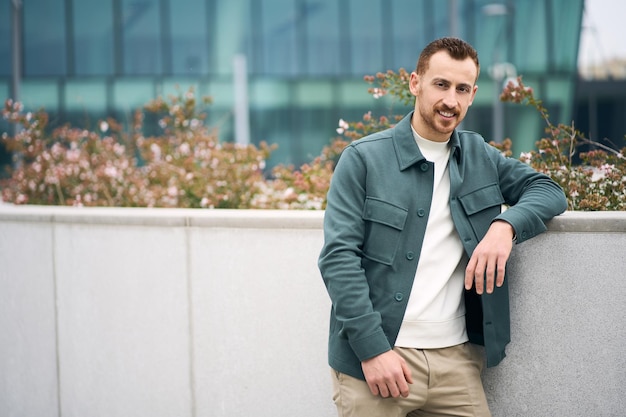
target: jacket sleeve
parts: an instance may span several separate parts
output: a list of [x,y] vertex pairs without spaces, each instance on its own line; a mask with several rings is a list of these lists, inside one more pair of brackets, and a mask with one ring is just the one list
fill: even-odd
[[510,206],[507,210],[500,214],[496,219],[507,221],[514,227],[517,244],[527,240],[547,230],[545,223],[552,218],[564,212],[567,207],[567,200],[561,187],[546,175],[536,171],[528,165],[516,159],[504,157],[499,151],[485,143],[488,148],[488,151],[498,170],[500,188],[506,204]]
[[366,180],[367,172],[366,165],[355,146],[348,146],[343,152],[333,174],[327,198],[327,204],[324,220],[324,244],[318,262],[321,274],[332,302],[332,319],[339,328],[333,329],[331,323],[331,331],[348,340],[353,351],[361,361],[368,359],[391,349],[389,342],[382,328],[381,314],[374,310],[369,294],[370,290],[367,278],[362,265],[362,255],[365,227],[362,214],[366,195]]

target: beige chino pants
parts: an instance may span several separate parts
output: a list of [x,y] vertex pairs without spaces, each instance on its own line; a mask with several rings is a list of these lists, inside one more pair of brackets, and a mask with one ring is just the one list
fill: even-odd
[[339,417],[424,417],[428,416],[471,417],[491,417],[482,383],[481,376],[484,361],[478,347],[465,343],[453,347],[438,349],[428,349],[394,348],[395,351],[405,359],[411,371],[413,380],[408,397],[384,398],[372,395],[366,382],[332,370],[333,388],[333,399],[337,408]]

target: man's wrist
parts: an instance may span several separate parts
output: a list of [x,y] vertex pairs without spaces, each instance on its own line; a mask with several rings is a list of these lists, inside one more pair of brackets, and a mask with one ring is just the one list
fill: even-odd
[[510,223],[505,220],[499,219],[498,219],[493,222],[495,223],[507,225],[509,226],[511,233],[511,238],[513,242],[516,242],[517,238],[517,236],[514,228]]

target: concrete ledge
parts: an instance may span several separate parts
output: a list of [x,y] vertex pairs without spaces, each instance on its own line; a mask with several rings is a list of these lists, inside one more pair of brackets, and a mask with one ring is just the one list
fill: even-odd
[[234,210],[230,209],[216,210],[199,209],[131,208],[77,207],[53,206],[16,206],[3,203],[0,207],[0,221],[37,222],[67,224],[131,225],[144,226],[187,227],[221,227],[244,228],[273,229],[322,229],[324,211],[268,210]]
[[[0,221],[37,222],[67,224],[134,225],[180,227],[214,227],[276,229],[322,229],[324,211],[286,210],[242,210],[222,209],[208,210],[204,209],[120,208],[45,206],[17,206],[6,204],[0,204]],[[578,232],[626,233],[626,212],[574,212],[568,211],[547,223],[548,231],[573,233]]]
[[618,233],[626,233],[626,211],[621,212],[607,211],[591,212],[569,211],[551,220],[548,224],[548,230],[552,232],[560,232],[575,233],[579,232]]

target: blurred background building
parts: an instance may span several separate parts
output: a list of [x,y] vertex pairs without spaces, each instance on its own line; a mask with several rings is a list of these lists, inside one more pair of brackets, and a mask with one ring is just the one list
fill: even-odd
[[[390,69],[413,69],[421,49],[434,38],[450,35],[464,38],[477,48],[483,66],[478,83],[480,91],[462,127],[482,133],[488,141],[512,137],[516,153],[531,150],[545,127],[533,109],[498,102],[496,98],[506,80],[520,74],[549,110],[554,123],[570,123],[574,117],[582,130],[593,132],[593,137],[623,138],[625,132],[625,98],[616,93],[617,77],[624,75],[623,67],[598,81],[593,69],[583,78],[578,75],[578,55],[585,0],[160,0],[1,0],[0,5],[0,98],[17,98],[29,110],[46,109],[53,123],[92,127],[109,115],[121,122],[128,122],[134,109],[159,96],[164,96],[193,87],[198,95],[212,96],[214,103],[208,108],[208,123],[219,128],[220,140],[257,143],[264,141],[280,145],[269,163],[289,163],[297,165],[313,159],[334,136],[339,118],[357,121],[370,109],[377,113],[403,113],[409,109],[387,99],[375,100],[369,94],[362,76]],[[0,122],[0,133],[10,129],[6,122]]]

